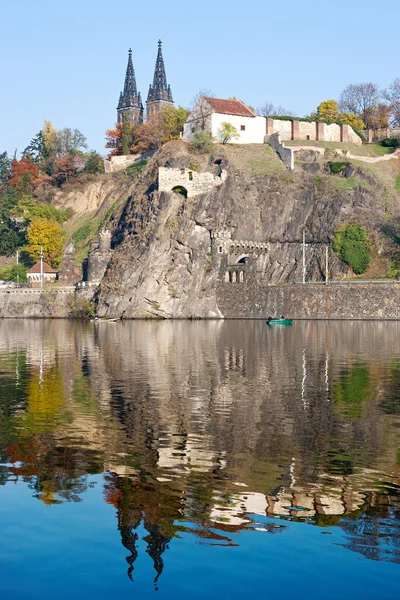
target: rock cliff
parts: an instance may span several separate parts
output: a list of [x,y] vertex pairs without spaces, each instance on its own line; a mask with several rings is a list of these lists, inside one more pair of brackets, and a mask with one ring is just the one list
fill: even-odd
[[[265,283],[283,283],[301,280],[302,251],[301,242],[304,228],[307,242],[307,279],[317,281],[323,281],[325,265],[325,245],[329,244],[335,227],[341,223],[356,222],[366,226],[376,245],[378,254],[385,252],[386,241],[381,235],[381,227],[388,215],[398,212],[398,195],[390,195],[374,174],[352,165],[340,177],[329,172],[326,161],[309,153],[298,157],[295,170],[289,173],[269,147],[260,145],[244,147],[216,146],[211,156],[192,154],[188,143],[174,142],[161,148],[131,188],[131,194],[118,218],[112,223],[114,251],[96,297],[99,316],[131,318],[150,317],[223,317],[218,301],[217,282],[229,281],[230,273],[242,265],[246,278]],[[347,269],[330,251],[330,276],[337,279],[345,276]],[[170,181],[163,176],[163,191],[159,190],[159,168],[171,169]],[[218,246],[217,235],[227,236],[227,247]],[[182,177],[187,175],[191,193],[182,185]],[[202,191],[202,180],[209,182]]]

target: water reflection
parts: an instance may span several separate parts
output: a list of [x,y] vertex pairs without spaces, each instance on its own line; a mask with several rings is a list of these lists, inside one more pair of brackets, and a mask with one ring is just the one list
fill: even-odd
[[259,322],[155,322],[76,324],[66,322],[2,321],[0,329],[0,485],[23,480],[31,487],[32,495],[47,505],[84,501],[93,474],[104,474],[104,501],[116,509],[117,525],[126,554],[128,576],[133,580],[141,539],[154,566],[156,584],[170,543],[186,532],[211,545],[235,546],[238,542],[235,532],[249,530],[284,535],[288,522],[301,521],[321,527],[340,526],[346,537],[346,547],[370,559],[400,562],[400,462],[398,429],[400,422],[400,323],[296,323],[293,328],[272,329]]

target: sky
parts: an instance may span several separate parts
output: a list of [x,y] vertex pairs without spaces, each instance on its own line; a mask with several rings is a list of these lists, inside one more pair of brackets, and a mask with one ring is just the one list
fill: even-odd
[[222,99],[235,96],[256,107],[270,101],[284,106],[300,117],[310,113],[323,100],[337,98],[347,84],[372,81],[385,88],[400,74],[398,36],[395,31],[400,21],[400,0],[387,0],[383,3],[370,0],[337,0],[333,2],[318,0],[287,0],[281,4],[267,0],[203,0],[199,2],[175,0],[153,0],[149,2],[130,0],[20,0],[16,2],[1,2],[0,36],[1,76],[0,99],[0,152],[22,152],[47,119],[58,129],[66,127],[77,128],[87,137],[89,148],[105,154],[104,131],[114,126],[119,93],[123,86],[129,46],[131,48],[138,87],[144,101],[153,77],[158,38],[162,39],[167,76],[176,104],[188,107],[199,90],[206,88]]

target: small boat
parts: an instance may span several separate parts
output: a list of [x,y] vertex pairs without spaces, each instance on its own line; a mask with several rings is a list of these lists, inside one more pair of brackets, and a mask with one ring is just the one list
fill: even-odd
[[266,324],[270,326],[275,325],[279,325],[288,326],[292,325],[293,321],[293,319],[288,319],[284,318],[274,319],[270,318],[266,320]]

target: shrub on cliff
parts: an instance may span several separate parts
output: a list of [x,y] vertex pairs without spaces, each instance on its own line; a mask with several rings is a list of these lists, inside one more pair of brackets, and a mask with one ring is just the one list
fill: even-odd
[[336,229],[333,241],[333,249],[342,261],[351,266],[355,274],[361,274],[366,271],[370,264],[371,244],[363,227],[356,224],[350,224]]
[[69,303],[69,310],[68,317],[74,319],[85,319],[87,320],[95,316],[95,306],[91,302],[84,298],[74,297]]
[[212,151],[213,145],[213,139],[211,133],[201,130],[196,132],[193,136],[191,144],[193,149],[197,152],[202,153],[208,153]]

